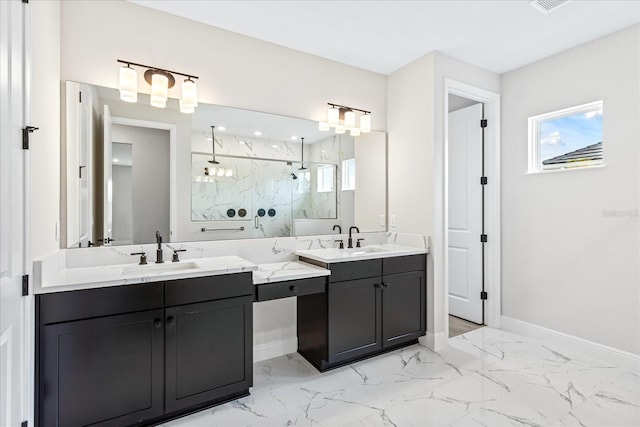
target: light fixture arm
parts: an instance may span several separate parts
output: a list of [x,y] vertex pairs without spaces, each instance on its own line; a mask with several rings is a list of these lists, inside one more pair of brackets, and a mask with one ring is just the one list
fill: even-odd
[[191,75],[179,72],[169,70],[153,66],[146,65],[129,61],[122,60],[118,59],[117,62],[124,64],[128,66],[134,66],[141,67],[153,70],[157,70],[172,74],[175,74],[186,77],[190,79],[199,79],[199,77],[194,75]]
[[342,105],[333,103],[327,103],[329,106],[337,108],[343,110],[351,110],[358,111],[364,114],[371,114],[371,111],[369,111],[352,107]]

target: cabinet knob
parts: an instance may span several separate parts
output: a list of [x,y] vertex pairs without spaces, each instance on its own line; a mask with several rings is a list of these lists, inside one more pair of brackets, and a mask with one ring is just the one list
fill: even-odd
[[298,291],[298,287],[296,286],[291,285],[289,289],[294,293],[297,293]]
[[162,324],[162,321],[159,319],[155,319],[153,323],[154,328],[161,328]]
[[380,288],[381,285],[379,283],[375,283],[374,286],[374,287],[379,288]]
[[390,285],[389,284],[385,282],[381,284],[383,285],[382,286],[385,288],[386,288]]
[[168,316],[166,320],[167,324],[173,324],[175,320],[176,319],[172,316]]

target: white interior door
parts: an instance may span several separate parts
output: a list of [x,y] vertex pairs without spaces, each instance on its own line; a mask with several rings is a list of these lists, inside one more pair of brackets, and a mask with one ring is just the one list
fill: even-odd
[[25,215],[25,172],[26,154],[22,147],[22,129],[25,125],[25,105],[26,93],[24,37],[25,5],[16,1],[0,1],[0,124],[0,232],[0,426],[18,426],[28,418],[28,357],[25,349],[28,345],[27,336],[27,317],[30,313],[26,298],[22,296],[22,275],[27,273],[27,267],[25,250],[26,232],[24,219]]
[[482,245],[480,238],[482,231],[482,187],[479,180],[482,175],[482,131],[480,124],[482,117],[482,103],[474,105],[449,113],[448,142],[448,157],[449,181],[448,194],[449,210],[448,215],[449,313],[453,315],[479,324],[483,324],[483,302],[480,297],[482,289]]
[[112,119],[108,105],[104,105],[103,118],[103,131],[104,135],[103,142],[103,185],[104,203],[103,208],[104,212],[103,241],[105,245],[109,244],[113,238],[112,232],[113,226],[113,194],[112,163],[113,159],[112,152]]

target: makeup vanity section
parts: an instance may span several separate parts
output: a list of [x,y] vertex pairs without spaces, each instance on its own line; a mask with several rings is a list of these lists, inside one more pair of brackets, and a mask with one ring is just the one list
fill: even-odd
[[[119,264],[66,268],[63,254],[56,260],[36,263],[36,425],[98,425],[102,426],[151,425],[247,395],[253,383],[253,303],[297,296],[298,352],[318,369],[322,371],[414,342],[425,333],[425,274],[427,249],[388,244],[343,250],[331,249],[292,250],[283,262],[255,264],[239,256],[187,257],[176,263],[139,265]],[[114,251],[124,256],[123,246]]]

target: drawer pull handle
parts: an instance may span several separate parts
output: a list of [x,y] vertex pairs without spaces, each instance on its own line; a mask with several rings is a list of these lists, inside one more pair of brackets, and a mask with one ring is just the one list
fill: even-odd
[[297,293],[298,291],[298,287],[296,286],[291,285],[289,289],[294,293]]
[[167,324],[173,324],[175,320],[173,316],[168,316],[166,320]]
[[381,285],[379,283],[375,283],[374,286],[376,288],[380,288]]
[[389,284],[385,282],[386,283],[382,283],[382,285],[385,289],[386,288],[390,285]]
[[162,324],[162,321],[159,319],[155,319],[153,322],[154,329],[155,328],[161,328]]

